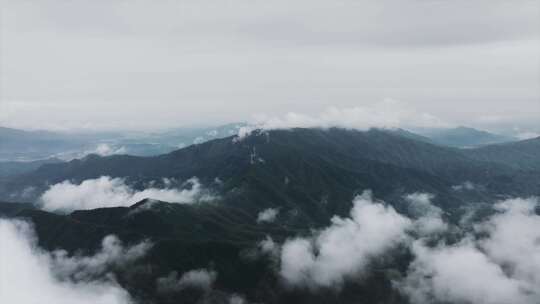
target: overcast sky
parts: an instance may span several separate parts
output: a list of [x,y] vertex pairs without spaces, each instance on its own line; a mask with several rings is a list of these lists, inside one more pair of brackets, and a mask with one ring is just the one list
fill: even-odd
[[210,125],[233,121],[246,121],[258,114],[278,116],[290,111],[312,115],[325,111],[328,107],[349,108],[377,107],[378,103],[390,99],[399,101],[402,107],[431,115],[448,124],[463,124],[489,129],[506,128],[514,130],[540,132],[540,1],[454,0],[380,0],[376,1],[340,0],[177,0],[173,1],[115,0],[1,0],[0,50],[0,125],[37,129],[140,129],[192,125]]

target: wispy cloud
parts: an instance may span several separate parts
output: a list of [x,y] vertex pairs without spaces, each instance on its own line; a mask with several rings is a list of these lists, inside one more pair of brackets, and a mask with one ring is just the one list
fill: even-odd
[[393,247],[404,241],[407,237],[405,232],[412,226],[411,220],[399,214],[392,208],[374,200],[370,192],[365,192],[356,198],[349,218],[333,217],[332,225],[317,233],[310,238],[297,238],[286,241],[282,248],[280,274],[289,285],[314,288],[319,286],[328,287],[340,287],[345,279],[361,274],[372,258],[384,253]]
[[187,181],[184,189],[168,188],[156,188],[152,187],[142,190],[136,190],[129,186],[123,178],[113,178],[105,176],[95,179],[89,179],[77,184],[67,181],[53,185],[43,194],[40,199],[41,205],[44,210],[66,212],[79,209],[84,210],[105,207],[128,206],[147,198],[164,201],[172,203],[180,203],[187,204],[199,201],[207,201],[214,198],[207,189],[203,187],[197,178],[193,178]]
[[451,245],[441,243],[434,247],[429,246],[422,239],[413,242],[412,249],[415,259],[410,266],[406,279],[400,284],[400,288],[416,303],[442,302],[457,303],[478,303],[487,304],[520,303],[532,304],[540,302],[540,294],[537,288],[540,282],[540,218],[534,211],[538,204],[538,199],[510,199],[496,204],[497,213],[475,227],[478,234],[470,232],[458,243]]
[[310,237],[289,239],[280,248],[269,238],[260,244],[271,252],[281,252],[279,274],[290,287],[307,287],[312,290],[322,287],[340,288],[345,281],[361,277],[369,266],[380,256],[391,253],[392,248],[400,244],[414,255],[405,277],[394,281],[394,286],[414,303],[464,303],[497,304],[509,303],[532,304],[540,302],[540,292],[536,289],[540,282],[540,216],[534,212],[539,205],[537,198],[519,198],[504,200],[494,205],[494,214],[471,226],[472,230],[464,230],[452,237],[452,241],[445,238],[444,232],[451,232],[450,225],[443,218],[443,211],[432,203],[434,196],[428,193],[413,193],[405,196],[412,218],[398,213],[383,202],[374,200],[368,191],[356,198],[349,218],[335,217],[329,227],[315,233]]
[[452,186],[452,189],[456,191],[470,191],[475,189],[476,187],[477,186],[473,183],[469,181],[466,181],[462,183],[457,185]]
[[268,208],[258,213],[257,219],[257,223],[274,222],[276,219],[279,213],[279,209],[273,208]]
[[448,127],[450,124],[431,114],[415,110],[403,102],[395,100],[388,99],[368,106],[360,106],[345,108],[330,107],[316,115],[311,115],[294,112],[289,112],[282,116],[275,116],[259,115],[247,126],[240,128],[238,135],[241,139],[254,130],[259,129],[266,130],[296,128],[296,127],[309,128],[324,128],[339,127],[349,129],[366,130],[372,128],[422,127]]
[[405,200],[409,203],[409,210],[416,219],[414,222],[416,232],[424,236],[443,232],[448,229],[448,225],[442,218],[443,213],[442,209],[434,205],[431,201],[435,198],[434,194],[417,192],[405,196]]
[[30,304],[41,303],[76,304],[129,304],[133,302],[128,292],[121,287],[108,272],[109,267],[125,265],[144,255],[150,246],[147,242],[131,247],[124,247],[121,242],[113,236],[105,237],[101,250],[92,256],[69,256],[63,250],[50,253],[37,246],[37,240],[32,228],[28,223],[18,220],[12,220],[0,219],[0,239],[2,239],[2,248],[0,252],[0,293],[2,302],[9,303]]
[[194,288],[198,288],[206,291],[210,291],[218,275],[216,271],[205,269],[197,269],[183,273],[179,278],[178,272],[172,272],[165,277],[158,278],[157,283],[158,291],[162,293],[166,293],[178,291],[189,287]]

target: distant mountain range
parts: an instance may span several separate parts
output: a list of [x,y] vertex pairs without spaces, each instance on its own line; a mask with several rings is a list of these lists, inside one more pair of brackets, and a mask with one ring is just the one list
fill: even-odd
[[[27,218],[34,223],[40,246],[48,249],[63,248],[71,252],[94,252],[104,237],[112,233],[129,244],[149,238],[155,244],[148,256],[132,269],[118,269],[115,273],[122,285],[142,303],[173,303],[181,297],[187,304],[214,299],[208,303],[227,303],[229,293],[240,293],[257,302],[274,303],[357,303],[361,301],[388,303],[408,303],[401,295],[393,291],[388,272],[375,272],[361,282],[346,285],[341,293],[320,291],[317,295],[307,292],[282,288],[274,270],[271,258],[250,257],[260,241],[270,235],[276,243],[329,225],[333,216],[346,216],[352,205],[352,197],[370,188],[377,197],[385,200],[401,213],[411,212],[403,195],[415,192],[427,192],[437,195],[432,202],[444,210],[446,220],[457,222],[475,202],[484,202],[515,195],[540,195],[540,138],[530,140],[471,149],[460,149],[440,146],[403,130],[385,130],[355,131],[339,129],[292,129],[269,131],[257,131],[240,140],[232,136],[189,146],[164,155],[149,157],[118,155],[104,157],[93,155],[67,162],[44,164],[35,170],[0,180],[0,193],[3,200],[34,200],[52,184],[68,180],[76,184],[100,176],[123,177],[133,188],[142,190],[149,184],[165,187],[163,178],[185,180],[195,176],[217,196],[207,203],[175,204],[147,199],[131,206],[76,211],[63,215],[43,211],[33,204],[0,203],[0,216]],[[173,295],[161,295],[154,282],[172,269],[180,273],[209,266],[219,274],[213,291],[209,294],[191,290],[182,290]],[[269,208],[280,211],[275,221],[261,224],[257,219],[259,213]],[[388,262],[395,267],[406,265],[407,255],[397,255],[396,260]],[[33,189],[34,198],[22,195],[26,189]],[[470,186],[458,188],[462,183]]]
[[18,175],[30,172],[35,170],[45,164],[58,163],[63,162],[59,159],[53,158],[48,159],[33,161],[24,162],[20,161],[19,162],[15,161],[8,161],[0,162],[0,178]]
[[[254,248],[269,235],[277,242],[328,226],[335,215],[346,216],[351,209],[353,197],[370,188],[376,197],[385,200],[401,213],[409,214],[410,208],[403,196],[417,191],[436,194],[433,203],[442,209],[447,220],[455,223],[475,204],[512,196],[540,195],[540,138],[468,149],[445,147],[421,136],[402,130],[382,130],[356,131],[333,128],[328,130],[299,128],[290,130],[256,131],[242,139],[231,136],[192,145],[160,156],[144,157],[124,155],[99,156],[93,155],[67,162],[45,164],[34,170],[0,180],[0,201],[35,201],[50,185],[68,180],[75,184],[102,176],[119,177],[135,189],[142,190],[150,184],[156,187],[165,187],[166,179],[183,181],[195,176],[217,196],[206,203],[181,204],[145,199],[131,206],[75,211],[66,215],[42,211],[34,204],[0,203],[0,216],[32,219],[41,246],[48,249],[63,248],[71,252],[95,252],[104,236],[114,234],[129,244],[149,238],[155,244],[148,256],[132,268],[115,271],[118,281],[142,303],[175,303],[179,298],[188,303],[228,303],[227,294],[240,293],[257,303],[407,303],[405,298],[392,290],[392,272],[375,271],[360,282],[346,284],[340,293],[322,290],[317,294],[284,288],[276,275],[271,257],[261,258],[252,257]],[[180,272],[210,267],[219,273],[213,292],[202,294],[198,291],[182,290],[171,296],[161,295],[155,285],[156,278],[167,274],[171,269]],[[274,222],[258,223],[258,215],[269,208],[280,211]],[[394,259],[386,262],[398,268],[411,258],[406,254],[398,254]],[[33,189],[30,197],[24,189]]]
[[524,169],[522,170],[540,169],[540,156],[538,152],[540,148],[540,137],[529,139],[516,142],[499,144],[485,146],[465,152],[470,157],[480,161],[501,163],[515,168]]
[[424,137],[437,144],[446,146],[462,148],[468,148],[500,143],[517,141],[517,138],[500,135],[476,129],[462,126],[462,127],[453,128],[427,129],[419,129],[414,131]]
[[[137,156],[154,156],[169,153],[183,147],[237,134],[240,127],[247,126],[243,123],[234,123],[215,127],[197,128],[183,128],[151,133],[112,133],[84,133],[76,134],[58,133],[46,131],[25,131],[0,127],[0,178],[28,172],[46,163],[65,161],[84,157],[90,154],[96,154],[102,156],[121,154]],[[402,129],[387,130],[390,132],[414,140],[450,147],[467,148],[483,146],[496,143],[503,143],[517,141],[511,137],[498,135],[466,127],[459,127],[452,129],[419,129],[415,133]]]
[[50,158],[53,154],[73,149],[83,144],[81,139],[74,137],[46,131],[25,131],[14,129],[0,127],[0,161],[35,160]]
[[[67,160],[75,158],[80,158],[93,153],[105,156],[115,154],[127,154],[137,156],[151,156],[168,153],[180,148],[214,139],[226,137],[237,134],[239,128],[247,125],[244,123],[233,123],[214,127],[194,128],[181,128],[149,133],[141,132],[113,132],[59,133],[47,131],[26,131],[0,127],[0,161],[29,161],[56,158]],[[395,130],[401,135],[413,139],[454,147],[475,147],[490,144],[517,141],[512,137],[499,135],[466,127],[460,127],[451,129],[419,129],[412,132],[403,129]]]
[[[121,177],[141,188],[145,183],[156,182],[165,177],[186,180],[194,176],[206,183],[212,183],[216,178],[224,182],[222,192],[251,194],[246,200],[258,202],[251,205],[270,206],[278,197],[283,203],[300,199],[305,203],[316,204],[325,196],[336,201],[343,201],[346,205],[318,211],[316,205],[305,209],[314,216],[325,218],[336,213],[341,214],[349,209],[349,201],[354,192],[369,188],[383,197],[400,195],[408,191],[429,191],[439,193],[441,198],[448,196],[447,203],[459,201],[451,191],[451,186],[467,181],[485,184],[487,190],[477,195],[492,195],[520,193],[535,193],[538,189],[535,184],[527,181],[528,170],[539,168],[539,139],[465,150],[439,146],[386,130],[354,131],[338,129],[321,130],[315,129],[293,129],[258,132],[238,142],[229,137],[190,146],[171,153],[153,157],[139,157],[123,155],[104,157],[93,155],[65,163],[47,164],[34,171],[9,179],[0,185],[0,193],[3,199],[17,199],[24,188],[30,187],[43,191],[51,184],[69,180],[78,182],[102,176]],[[289,179],[294,193],[284,197],[283,179]],[[261,196],[259,192],[265,192],[267,196]],[[246,191],[231,191],[239,188]]]
[[0,161],[30,161],[54,158],[69,160],[76,158],[81,158],[89,154],[98,154],[103,156],[115,154],[126,154],[140,156],[149,156],[167,153],[192,144],[199,143],[218,138],[230,136],[238,132],[238,128],[245,124],[239,123],[235,123],[214,127],[188,128],[181,128],[158,132],[149,133],[143,132],[95,132],[73,133],[62,133],[46,131],[26,131],[0,127]]

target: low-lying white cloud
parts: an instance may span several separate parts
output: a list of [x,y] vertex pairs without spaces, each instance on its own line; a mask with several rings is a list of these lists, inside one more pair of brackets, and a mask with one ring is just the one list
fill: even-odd
[[529,131],[525,131],[517,134],[516,137],[521,140],[533,139],[534,138],[540,137],[540,132]]
[[433,194],[417,192],[405,196],[405,200],[409,203],[409,209],[416,219],[414,222],[415,227],[415,231],[421,235],[428,235],[443,232],[448,229],[448,224],[444,222],[442,217],[443,213],[442,209],[432,204],[432,200],[435,196]]
[[267,223],[273,222],[275,221],[279,213],[279,209],[273,208],[268,208],[258,213],[257,222],[258,223],[262,223],[269,222]]
[[229,300],[229,304],[245,304],[246,302],[245,298],[240,295],[236,294],[234,294],[230,296]]
[[211,137],[215,137],[218,136],[219,132],[216,130],[211,130],[206,133],[206,134]]
[[[527,199],[521,199],[517,198],[504,201],[496,205],[496,209],[503,213],[494,216],[479,228],[480,231],[489,233],[490,237],[480,241],[480,246],[491,258],[499,264],[509,267],[509,274],[523,282],[527,282],[529,287],[540,286],[540,217],[535,213],[535,209],[538,205],[538,199],[533,198]],[[540,302],[540,292],[536,291],[538,296]]]
[[266,236],[266,238],[258,243],[258,247],[261,253],[270,257],[273,258],[279,257],[280,251],[280,247],[270,236]]
[[122,146],[123,147],[115,147],[105,143],[101,143],[100,145],[99,143],[95,150],[91,151],[88,151],[87,154],[97,154],[101,156],[107,156],[119,154],[126,154],[127,152],[126,148]]
[[456,303],[531,303],[521,294],[519,281],[506,276],[501,267],[493,262],[483,253],[476,248],[472,242],[465,242],[452,246],[443,246],[435,248],[430,248],[420,242],[414,244],[412,252],[416,255],[416,259],[410,267],[410,272],[406,280],[406,284],[402,287],[404,292],[409,295],[413,303],[431,303],[435,302]]
[[180,277],[178,277],[178,273],[175,271],[171,272],[167,277],[158,278],[157,283],[157,287],[160,292],[164,293],[178,291],[188,287],[194,288],[198,288],[207,291],[211,289],[217,277],[217,272],[212,270],[204,269],[195,269],[197,270],[192,270],[185,273]]
[[[130,262],[144,254],[149,247],[146,243],[125,249],[115,237],[107,237],[103,242],[103,248],[96,255],[88,257],[68,257],[65,252],[48,253],[37,246],[37,240],[32,228],[28,223],[17,220],[0,219],[0,238],[2,242],[0,253],[0,298],[3,303],[33,304],[38,303],[75,304],[128,304],[133,302],[128,292],[118,285],[110,274],[105,275],[107,267],[113,264],[117,265]],[[99,274],[99,278],[95,277]]]
[[74,159],[81,159],[89,155],[94,154],[104,157],[114,155],[125,154],[129,153],[125,146],[117,146],[112,144],[104,143],[98,143],[95,147],[79,150],[61,152],[53,155],[53,157],[58,158],[65,161],[70,161]]
[[124,247],[121,241],[116,236],[110,235],[103,239],[100,251],[92,256],[69,256],[68,252],[64,250],[56,250],[51,253],[52,258],[51,264],[54,269],[57,276],[65,279],[70,278],[77,280],[88,280],[94,278],[103,276],[109,270],[115,268],[123,267],[145,255],[152,245],[148,242],[143,242],[128,248]]
[[147,198],[164,201],[172,203],[191,203],[199,201],[207,201],[214,198],[201,184],[197,178],[193,178],[185,182],[191,186],[185,189],[165,188],[149,188],[139,191],[132,188],[121,178],[112,178],[108,176],[103,176],[96,179],[89,179],[84,181],[79,184],[75,184],[69,181],[65,181],[51,186],[47,191],[43,193],[40,199],[42,208],[49,211],[56,211],[67,212],[75,210],[85,210],[105,207],[128,206]]
[[309,115],[300,113],[290,112],[282,116],[273,116],[259,115],[248,125],[240,128],[238,134],[238,138],[243,138],[248,135],[253,131],[258,129],[267,130],[297,128],[324,128],[339,127],[348,129],[367,130],[371,128],[423,127],[447,127],[451,125],[428,113],[415,111],[411,107],[407,107],[404,103],[396,100],[385,100],[370,106],[345,108],[330,107],[317,115]]
[[355,198],[349,218],[333,217],[332,225],[317,233],[312,238],[298,238],[286,241],[282,248],[280,274],[289,285],[314,288],[319,286],[328,287],[340,287],[345,279],[359,275],[372,259],[406,240],[406,230],[412,226],[411,220],[397,213],[393,208],[373,200],[371,192],[367,191]]
[[419,192],[405,195],[412,218],[397,213],[394,209],[374,200],[369,191],[356,198],[349,218],[334,217],[330,226],[308,237],[289,239],[280,248],[269,237],[258,245],[270,252],[279,252],[280,275],[289,286],[316,289],[322,287],[340,288],[345,280],[357,278],[363,274],[369,264],[378,256],[384,255],[397,245],[409,247],[414,257],[404,278],[394,281],[396,288],[411,299],[411,303],[464,303],[497,304],[509,303],[528,304],[540,303],[540,293],[537,288],[540,284],[540,216],[536,213],[539,203],[537,198],[518,198],[505,200],[494,205],[495,213],[474,225],[460,239],[447,243],[442,232],[452,232],[443,217],[443,211],[432,203],[435,195]]
[[457,185],[452,186],[452,189],[456,191],[466,191],[464,190],[470,191],[475,189],[476,187],[477,186],[473,183],[469,181],[466,181],[462,183]]
[[490,217],[486,221],[476,225],[477,234],[469,233],[461,241],[454,245],[440,244],[435,247],[429,247],[422,239],[414,242],[412,249],[415,259],[410,266],[406,279],[399,284],[401,290],[409,296],[414,303],[430,303],[434,302],[494,304],[513,303],[533,304],[540,302],[540,293],[537,288],[540,284],[540,217],[533,211],[538,205],[538,199],[511,199],[498,203],[495,207],[498,213]]

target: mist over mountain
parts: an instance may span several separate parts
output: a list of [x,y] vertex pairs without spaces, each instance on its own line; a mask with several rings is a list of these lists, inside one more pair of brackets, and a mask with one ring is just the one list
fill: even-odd
[[428,138],[433,142],[441,145],[462,148],[468,148],[507,142],[517,141],[517,138],[509,136],[504,136],[472,128],[460,126],[462,127],[446,129],[447,128],[437,129],[421,129],[415,130],[417,133]]
[[[33,223],[39,246],[47,250],[64,249],[69,254],[82,251],[87,255],[95,254],[104,238],[113,235],[129,245],[150,240],[153,246],[130,268],[111,268],[116,283],[140,303],[171,303],[181,298],[190,303],[229,301],[233,299],[257,303],[354,303],[363,298],[384,303],[453,302],[462,299],[475,299],[475,295],[461,295],[459,290],[449,293],[434,285],[429,292],[416,284],[435,284],[427,281],[418,281],[418,271],[436,271],[442,276],[447,275],[436,264],[419,268],[420,263],[433,260],[439,254],[454,254],[451,248],[432,249],[425,238],[463,245],[462,234],[474,234],[473,224],[488,220],[497,213],[496,204],[512,197],[532,197],[540,195],[539,170],[534,165],[540,154],[536,139],[469,149],[445,147],[405,131],[373,129],[367,131],[295,128],[282,130],[256,130],[244,137],[232,136],[189,146],[164,155],[145,157],[122,155],[101,156],[93,155],[67,162],[46,164],[32,171],[1,180],[0,187],[3,201],[35,201],[33,205],[1,203],[0,212],[4,217],[25,219]],[[523,298],[523,303],[535,303],[537,296],[518,293],[501,297]],[[338,244],[343,237],[356,239],[347,247]],[[493,256],[497,252],[471,251],[472,254]],[[535,212],[524,215],[536,221]],[[522,280],[511,275],[504,280]],[[384,230],[385,224],[396,230]]]
[[0,304],[517,304],[540,304],[540,1],[296,0],[159,1],[1,0],[0,5]]
[[63,162],[59,159],[55,158],[46,159],[33,161],[25,161],[27,162],[19,161],[0,161],[0,178],[3,177],[13,176],[33,171],[45,164],[56,163]]
[[72,149],[82,144],[77,138],[66,136],[51,132],[43,131],[36,131],[30,132],[14,129],[0,127],[0,160],[33,160],[43,158],[49,158],[53,154]]
[[[461,195],[479,199],[501,195],[535,195],[538,188],[536,181],[530,178],[535,172],[514,165],[527,160],[516,154],[501,152],[494,156],[491,151],[515,146],[527,145],[529,141],[499,146],[464,150],[443,147],[382,130],[358,131],[338,129],[294,129],[258,132],[241,140],[230,137],[190,146],[171,153],[153,157],[139,157],[123,155],[104,157],[94,155],[64,163],[44,165],[35,171],[9,179],[0,184],[1,193],[4,200],[21,200],[36,199],[52,185],[68,181],[76,185],[88,180],[102,177],[121,178],[136,191],[142,191],[151,184],[165,188],[164,178],[183,182],[195,176],[204,185],[218,187],[226,202],[229,196],[249,196],[245,200],[254,200],[253,205],[272,207],[272,204],[301,200],[304,204],[311,203],[308,213],[322,212],[327,218],[340,210],[341,214],[348,211],[350,197],[357,191],[370,189],[384,198],[401,195],[407,191],[437,192],[442,199],[457,204]],[[466,182],[482,186],[465,193],[454,193],[452,187]],[[339,209],[336,201],[328,211],[315,204],[324,198],[347,202]],[[528,152],[533,160],[538,158],[538,149],[533,145]],[[532,159],[528,169],[534,169]]]
[[491,145],[467,151],[467,154],[471,157],[481,161],[488,161],[501,163],[506,165],[525,170],[536,169],[540,168],[538,149],[540,145],[540,137],[530,139],[512,143]]
[[[83,131],[75,132],[27,131],[0,127],[0,161],[22,162],[39,161],[46,159],[56,159],[69,160],[86,156],[90,154],[97,154],[103,156],[118,154],[127,154],[139,156],[150,156],[168,153],[183,147],[213,139],[226,137],[236,134],[243,123],[232,123],[225,125],[210,127],[168,129],[164,131],[146,132],[121,131],[111,132]],[[0,164],[0,170],[8,170],[7,165]]]

